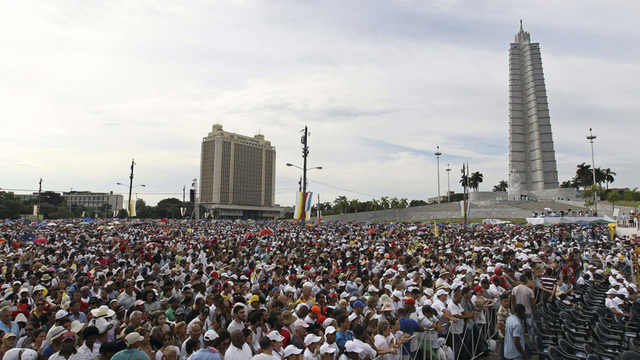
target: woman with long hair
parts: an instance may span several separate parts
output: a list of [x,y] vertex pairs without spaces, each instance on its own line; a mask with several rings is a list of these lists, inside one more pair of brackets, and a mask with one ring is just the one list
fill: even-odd
[[165,356],[165,352],[169,346],[174,346],[174,344],[175,340],[174,335],[171,331],[168,331],[163,334],[162,347],[157,351],[155,356],[155,360],[162,360],[163,356]]
[[138,349],[144,352],[150,357],[151,357],[155,356],[155,352],[154,352],[152,347],[150,344],[150,331],[148,330],[144,327],[139,327],[135,330],[143,337],[143,339],[138,347]]
[[187,337],[186,335],[187,333],[187,324],[184,322],[180,322],[175,325],[174,330],[175,345],[179,347],[180,348],[182,348],[182,344],[183,344]]

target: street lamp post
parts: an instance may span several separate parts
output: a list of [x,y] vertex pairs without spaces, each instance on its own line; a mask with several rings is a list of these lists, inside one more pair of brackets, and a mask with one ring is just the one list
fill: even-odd
[[593,182],[594,182],[593,186],[594,196],[594,208],[595,214],[597,217],[597,191],[596,172],[594,156],[594,147],[593,145],[596,138],[596,136],[592,134],[592,128],[590,128],[590,135],[586,137],[590,142],[591,146],[592,166]]
[[440,204],[440,186],[439,167],[439,157],[442,155],[440,151],[439,150],[439,146],[437,146],[437,150],[435,154],[437,159],[437,176],[438,190],[438,194],[437,203]]
[[449,164],[447,164],[447,170],[446,168],[447,176],[447,192],[448,202],[450,202],[450,173],[451,169],[449,166]]
[[[145,187],[147,186],[142,184],[140,185],[133,186],[134,170],[135,163],[133,159],[132,158],[131,169],[129,186],[128,199],[127,207],[128,211],[128,217],[131,218],[132,216],[132,212],[133,206],[131,205],[132,195],[132,189],[135,187],[142,186],[140,187]],[[127,186],[126,184],[117,182],[119,183],[116,184],[122,186]]]

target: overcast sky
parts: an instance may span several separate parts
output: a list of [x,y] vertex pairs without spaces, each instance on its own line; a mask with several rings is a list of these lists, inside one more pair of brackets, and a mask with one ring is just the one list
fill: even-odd
[[436,146],[441,147],[441,193],[447,191],[446,165],[451,164],[451,190],[462,191],[458,182],[462,162],[468,159],[472,171],[480,171],[486,177],[479,190],[490,190],[502,179],[508,180],[508,50],[522,18],[524,27],[541,46],[560,181],[572,178],[577,164],[591,161],[589,144],[585,138],[591,126],[595,132],[596,165],[618,172],[613,187],[638,187],[639,163],[635,148],[640,128],[640,46],[640,1],[372,1],[133,1],[3,1],[0,5],[0,163],[0,188],[36,190],[41,176],[44,190],[78,190],[128,192],[116,182],[127,182],[132,157],[136,160],[135,183],[148,185],[134,190],[150,204],[169,196],[181,197],[183,187],[199,176],[200,142],[217,122],[227,130],[247,135],[263,134],[277,148],[276,204],[293,205],[301,171],[284,166],[289,162],[301,165],[300,131],[306,124],[311,132],[309,166],[323,166],[323,170],[309,172],[310,190],[328,202],[340,195],[363,200],[384,196],[422,200],[437,195]]

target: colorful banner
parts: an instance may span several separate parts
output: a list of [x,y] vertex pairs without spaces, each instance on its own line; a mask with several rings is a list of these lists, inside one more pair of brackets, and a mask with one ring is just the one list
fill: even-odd
[[296,198],[296,205],[294,213],[294,219],[298,220],[301,219],[303,206],[305,210],[305,220],[310,220],[311,212],[311,206],[312,202],[313,194],[312,192],[307,192],[304,198],[304,204],[303,201],[302,192],[298,192]]
[[439,237],[438,228],[437,224],[434,220],[434,235],[435,237]]
[[466,218],[470,217],[470,202],[468,201],[459,201],[459,208],[461,216],[462,217],[464,217],[466,212]]
[[180,210],[181,216],[184,217],[187,209],[186,207],[181,207]]
[[135,217],[137,216],[136,211],[135,200],[131,200],[130,202],[128,211],[130,215],[130,217]]
[[33,208],[33,215],[38,215],[39,212],[38,205],[34,205]]

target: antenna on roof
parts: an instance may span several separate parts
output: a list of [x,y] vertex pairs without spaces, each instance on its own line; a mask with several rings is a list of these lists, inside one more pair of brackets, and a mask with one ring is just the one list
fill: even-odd
[[523,31],[523,21],[524,20],[520,19],[520,31]]

